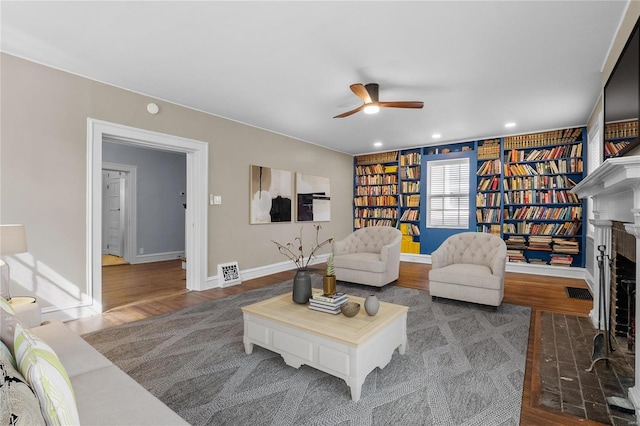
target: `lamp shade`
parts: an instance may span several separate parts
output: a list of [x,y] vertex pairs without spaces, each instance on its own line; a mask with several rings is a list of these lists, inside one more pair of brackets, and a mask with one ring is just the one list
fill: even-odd
[[24,225],[20,224],[13,224],[11,225],[0,225],[0,255],[5,255],[23,253],[27,251],[26,233]]

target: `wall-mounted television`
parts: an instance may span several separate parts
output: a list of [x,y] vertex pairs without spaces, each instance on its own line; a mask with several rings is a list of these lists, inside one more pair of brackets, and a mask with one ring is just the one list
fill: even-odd
[[640,140],[638,128],[638,119],[640,115],[640,18],[634,28],[605,86],[604,93],[604,120],[605,124],[604,141],[604,159],[614,157],[637,154],[640,149]]

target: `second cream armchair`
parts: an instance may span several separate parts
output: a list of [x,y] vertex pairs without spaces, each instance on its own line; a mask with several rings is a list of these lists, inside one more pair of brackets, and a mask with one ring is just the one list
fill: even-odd
[[504,292],[504,281],[506,262],[506,244],[501,238],[490,234],[473,232],[464,232],[448,237],[431,256],[432,262],[432,268],[429,272],[429,291],[433,298],[439,297],[488,305],[496,307],[501,304]]

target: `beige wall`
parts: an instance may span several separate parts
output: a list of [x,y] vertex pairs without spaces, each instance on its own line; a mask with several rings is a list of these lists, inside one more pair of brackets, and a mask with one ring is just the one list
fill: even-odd
[[[30,254],[13,259],[20,264],[12,269],[12,275],[24,288],[12,293],[35,293],[44,304],[65,308],[75,306],[88,290],[86,245],[87,117],[197,140],[209,143],[209,193],[222,196],[222,205],[208,206],[208,276],[216,275],[218,263],[238,260],[241,271],[285,261],[270,240],[290,241],[299,233],[299,223],[249,225],[249,165],[254,164],[330,177],[332,202],[331,222],[323,224],[322,236],[344,236],[352,231],[352,157],[294,139],[154,99],[3,54],[1,60],[0,219],[2,223],[25,223]],[[160,105],[160,113],[152,116],[146,112],[146,104],[152,101]],[[307,225],[306,242],[310,242],[311,225]]]

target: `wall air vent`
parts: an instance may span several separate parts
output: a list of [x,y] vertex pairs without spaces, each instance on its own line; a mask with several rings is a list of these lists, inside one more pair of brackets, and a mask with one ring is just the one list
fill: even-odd
[[242,282],[239,270],[238,262],[228,262],[230,263],[218,264],[218,277],[221,287],[226,287],[238,284]]

